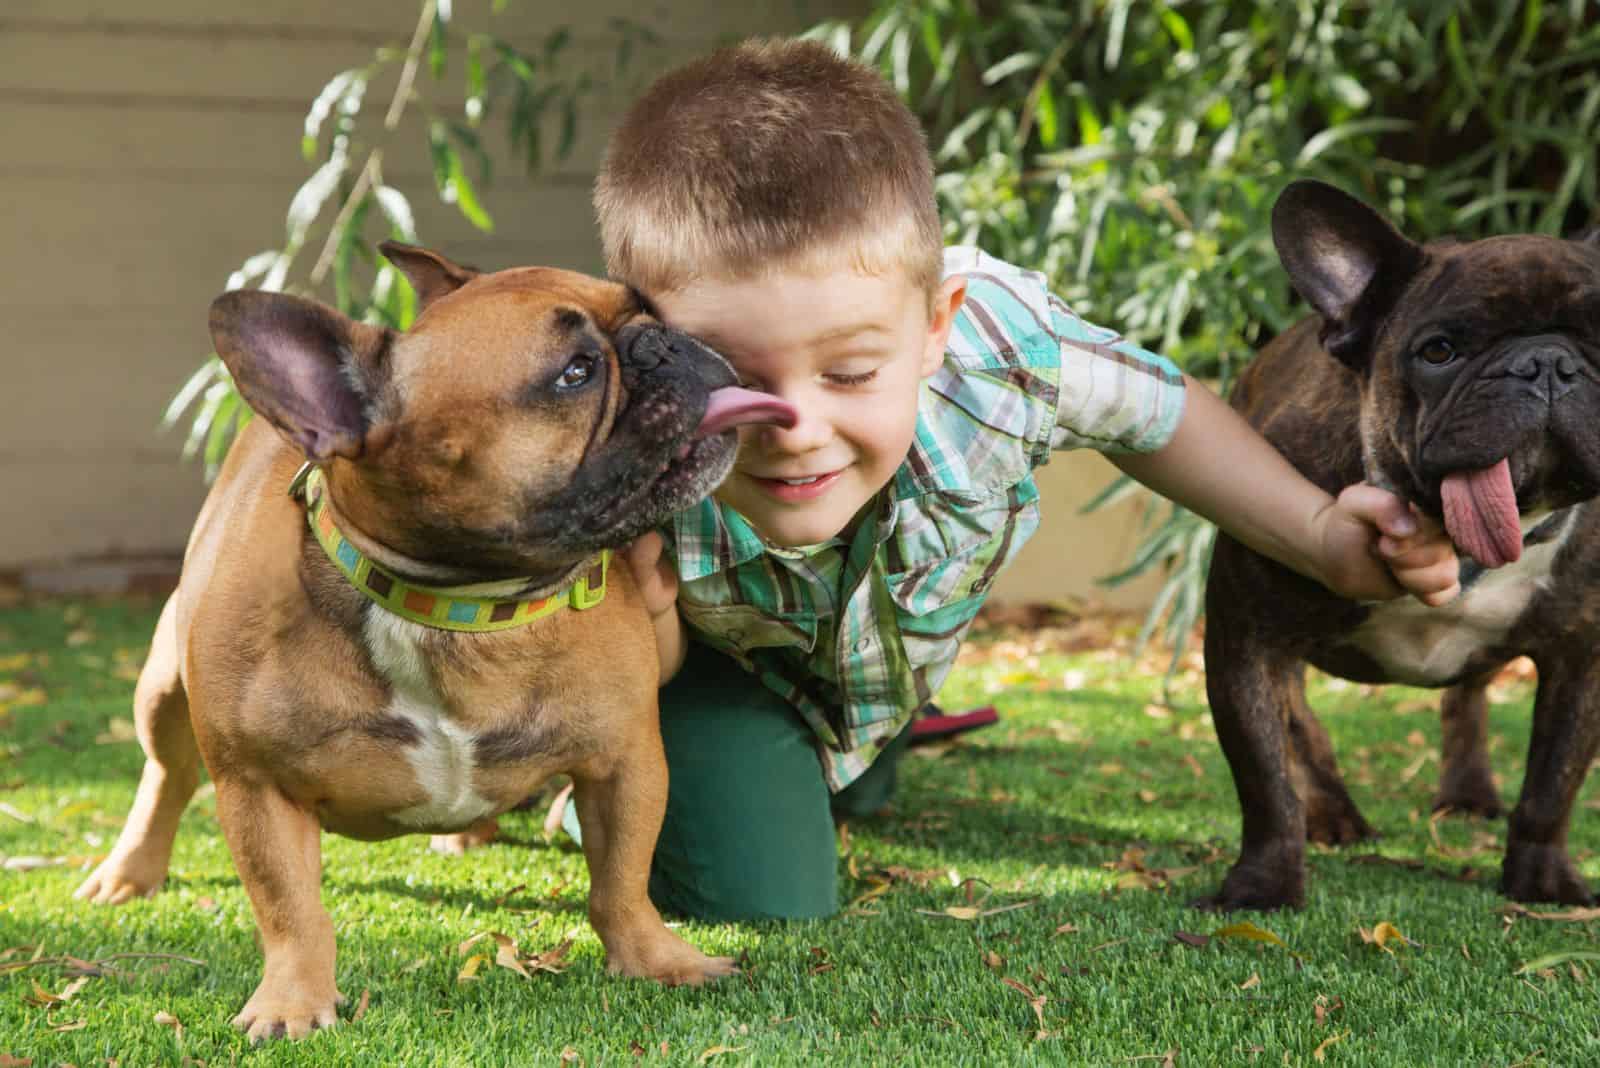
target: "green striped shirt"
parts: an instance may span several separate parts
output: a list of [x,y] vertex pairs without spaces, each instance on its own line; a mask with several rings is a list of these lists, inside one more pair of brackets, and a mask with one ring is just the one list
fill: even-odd
[[1169,362],[1075,316],[1039,276],[968,248],[950,248],[945,253],[945,275],[965,275],[968,293],[951,331],[943,366],[923,383],[915,437],[905,461],[877,497],[873,518],[859,524],[852,538],[799,549],[768,545],[740,514],[711,499],[677,516],[667,539],[680,573],[679,609],[694,636],[733,657],[794,706],[814,731],[824,777],[835,792],[855,779],[941,685],[994,577],[1032,535],[1038,524],[1038,492],[1031,472],[1056,449],[1090,447],[1106,452],[1154,451],[1172,438],[1183,408],[1183,378]]

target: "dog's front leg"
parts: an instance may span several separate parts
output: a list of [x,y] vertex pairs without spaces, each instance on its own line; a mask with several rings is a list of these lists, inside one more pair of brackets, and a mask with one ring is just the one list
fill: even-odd
[[333,925],[320,901],[320,827],[313,814],[287,798],[273,784],[239,776],[216,777],[217,814],[257,922],[265,958],[263,979],[232,1024],[247,1031],[252,1042],[268,1037],[300,1038],[319,1028],[336,1024],[336,1008],[343,1000],[335,986]]
[[607,767],[574,774],[574,795],[591,882],[589,901],[590,920],[605,947],[609,972],[653,979],[668,985],[693,985],[738,972],[733,958],[707,956],[668,930],[648,896],[648,881],[654,850],[664,816],[667,793],[667,766],[652,714],[647,737],[616,748],[624,757]]

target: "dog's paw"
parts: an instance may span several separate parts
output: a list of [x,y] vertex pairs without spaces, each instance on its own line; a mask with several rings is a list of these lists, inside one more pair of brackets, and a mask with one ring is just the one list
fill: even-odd
[[1272,866],[1237,864],[1230,870],[1218,892],[1190,901],[1190,907],[1209,912],[1254,911],[1272,911],[1283,908],[1301,908],[1304,903],[1304,874],[1303,861]]
[[151,897],[158,891],[165,879],[167,866],[164,860],[156,861],[140,858],[137,854],[119,855],[114,853],[99,865],[74,892],[74,898],[97,904],[119,905],[138,897]]
[[608,952],[607,971],[613,974],[654,980],[668,986],[696,986],[739,973],[738,963],[732,958],[708,956],[663,928],[659,937],[624,952]]
[[338,1024],[337,1007],[346,1001],[335,989],[330,992],[319,992],[304,985],[272,982],[264,979],[244,1007],[232,1021],[233,1028],[245,1031],[252,1045],[268,1038],[302,1039],[316,1030],[329,1028]]
[[1500,888],[1504,896],[1519,902],[1546,902],[1582,906],[1594,905],[1595,899],[1562,846],[1513,842],[1509,845],[1503,866]]
[[446,855],[459,856],[493,842],[498,835],[498,822],[493,818],[488,818],[462,832],[430,836],[429,846],[432,851]]
[[1433,803],[1433,812],[1447,811],[1454,815],[1476,816],[1486,819],[1497,819],[1505,816],[1506,810],[1487,768],[1479,764],[1458,770],[1446,767]]

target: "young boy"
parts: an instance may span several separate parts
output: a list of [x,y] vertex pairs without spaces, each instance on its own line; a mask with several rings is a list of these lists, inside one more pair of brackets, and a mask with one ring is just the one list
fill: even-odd
[[739,462],[714,499],[678,516],[665,541],[638,545],[629,558],[646,583],[670,680],[661,691],[662,729],[671,776],[669,805],[652,872],[651,893],[661,907],[710,920],[828,916],[839,907],[833,813],[869,813],[886,802],[912,713],[936,693],[992,580],[1036,529],[1038,495],[1030,472],[1056,448],[1096,447],[1141,482],[1208,517],[1245,543],[1349,597],[1374,600],[1411,592],[1434,605],[1457,592],[1455,553],[1434,525],[1420,525],[1401,500],[1371,486],[1350,487],[1335,500],[1300,476],[1222,402],[1162,359],[1078,318],[1034,275],[969,249],[943,249],[926,146],[917,121],[876,73],[812,42],[765,41],[731,47],[662,77],[637,101],[613,136],[594,197],[611,275],[641,291],[664,321],[704,339],[730,359],[746,385],[782,395],[800,414],[793,428],[743,427]]

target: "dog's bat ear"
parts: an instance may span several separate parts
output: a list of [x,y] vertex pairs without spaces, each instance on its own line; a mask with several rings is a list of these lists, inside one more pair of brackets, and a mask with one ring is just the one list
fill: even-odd
[[1420,246],[1405,237],[1372,208],[1329,184],[1303,179],[1290,184],[1278,197],[1272,212],[1272,235],[1281,260],[1295,288],[1324,319],[1322,342],[1329,352],[1359,370],[1365,367],[1375,325],[1392,306],[1404,285],[1422,265],[1424,255]]
[[425,248],[387,240],[379,245],[380,252],[406,276],[418,296],[418,314],[436,300],[453,292],[480,274],[476,268],[457,264],[441,254]]
[[362,454],[369,422],[369,406],[393,335],[388,330],[354,321],[321,303],[285,294],[252,290],[235,290],[216,298],[210,309],[210,330],[215,348],[245,401],[316,462],[338,456],[355,460]]

